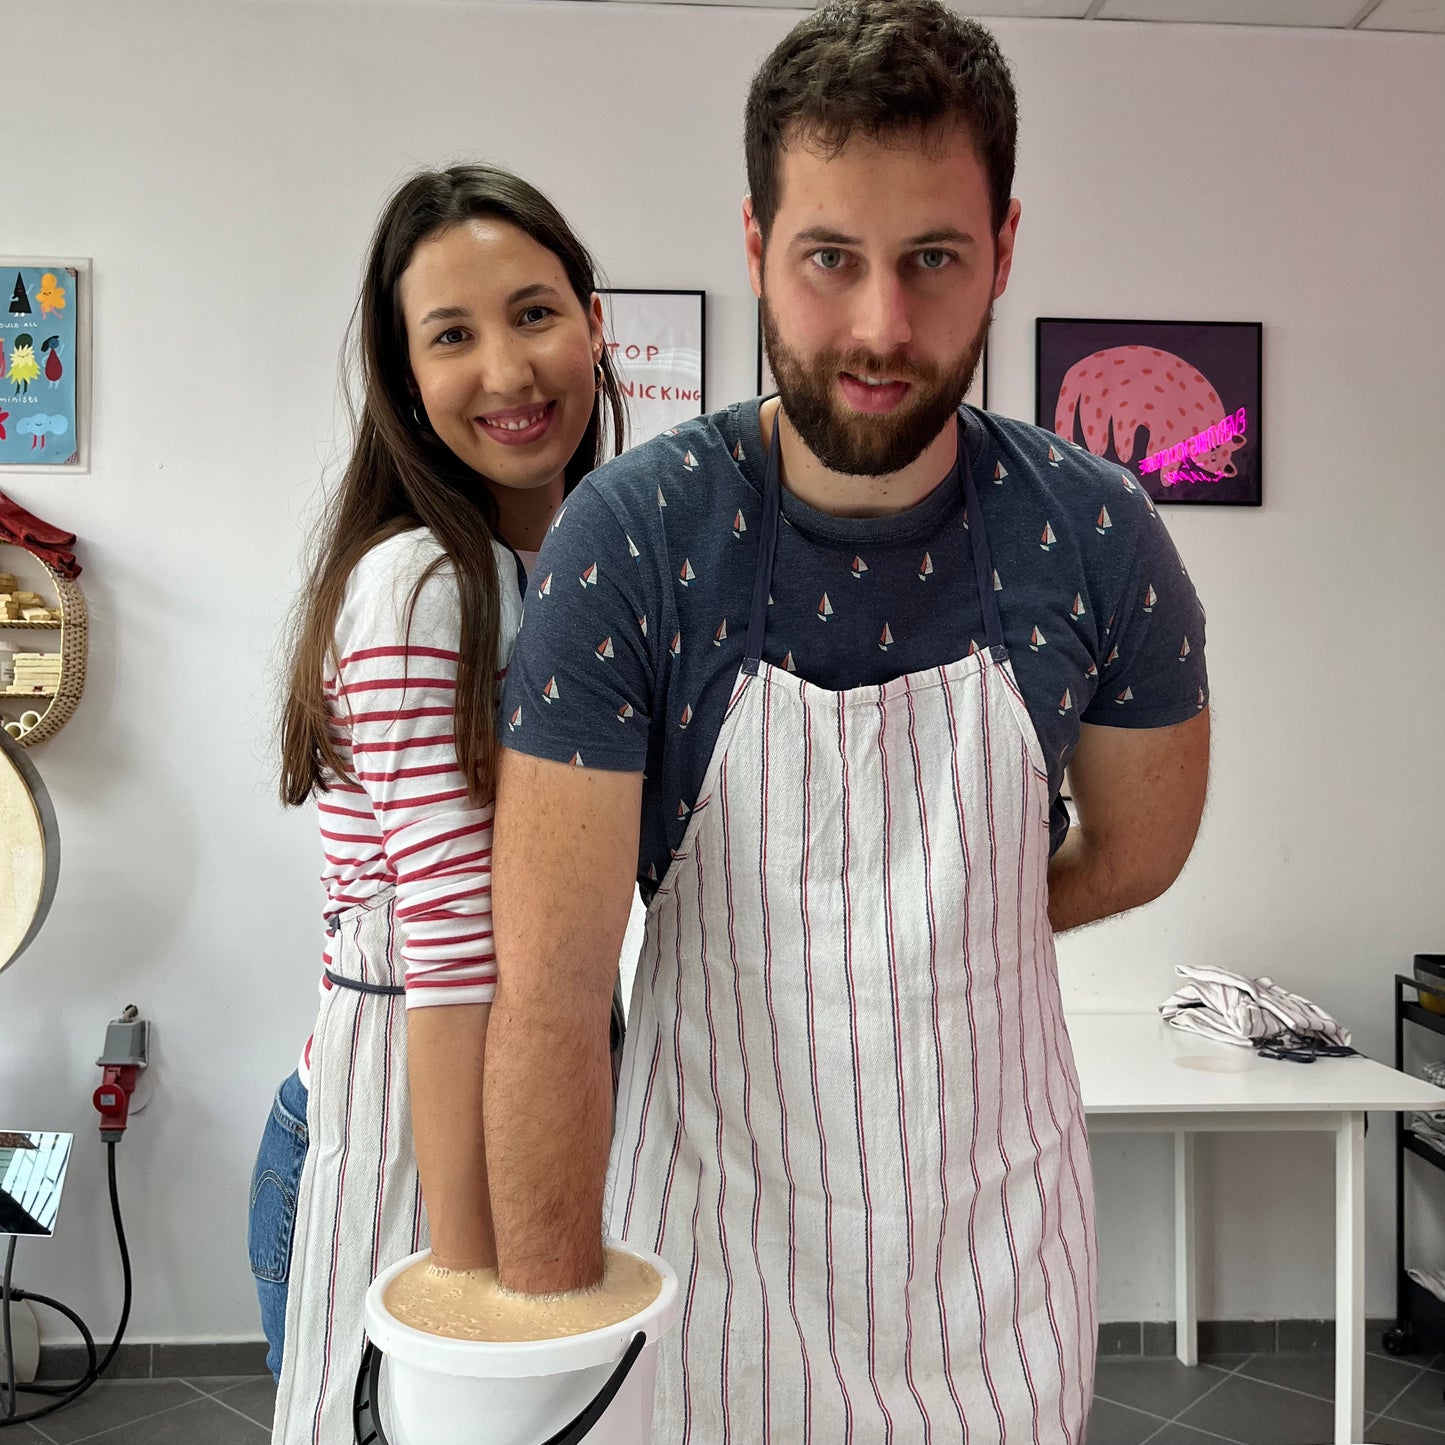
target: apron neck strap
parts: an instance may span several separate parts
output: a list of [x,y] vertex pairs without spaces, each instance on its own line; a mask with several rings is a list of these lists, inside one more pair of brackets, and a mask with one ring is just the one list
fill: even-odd
[[[781,404],[774,419],[765,475],[759,543],[742,669],[749,676],[756,675],[760,666],[775,558],[781,506],[780,453]],[[988,645],[997,661],[1006,656],[1003,632],[993,580],[993,567],[982,513],[967,452],[967,433],[961,411],[958,415],[957,456],[948,481],[962,481],[976,581]]]

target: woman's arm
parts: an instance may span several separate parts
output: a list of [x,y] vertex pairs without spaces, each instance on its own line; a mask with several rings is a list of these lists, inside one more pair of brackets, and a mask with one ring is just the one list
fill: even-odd
[[481,1093],[487,1023],[496,977],[491,914],[492,806],[472,800],[457,760],[454,731],[459,613],[455,584],[447,568],[425,575],[438,550],[430,538],[406,535],[383,544],[366,557],[353,575],[336,629],[340,665],[335,692],[354,779],[365,793],[380,830],[386,872],[396,885],[394,947],[406,981],[407,1064],[414,1146],[436,1263],[453,1270],[494,1262],[481,1115]]
[[489,1003],[410,1009],[407,1022],[412,1121],[419,1176],[430,1222],[432,1262],[437,1266],[456,1271],[494,1266],[496,1261],[483,1134],[482,1092]]

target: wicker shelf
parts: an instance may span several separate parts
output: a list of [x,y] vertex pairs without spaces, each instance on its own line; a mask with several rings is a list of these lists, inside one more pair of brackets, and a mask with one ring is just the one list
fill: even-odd
[[[0,698],[10,703],[28,702],[41,714],[39,722],[15,739],[23,747],[29,747],[48,739],[61,729],[73,714],[84,690],[88,645],[88,618],[84,597],[75,581],[61,574],[35,553],[30,553],[46,574],[40,585],[40,592],[52,591],[60,614],[59,621],[37,622],[0,622],[0,633],[10,630],[52,631],[58,634],[59,647],[53,655],[59,658],[61,666],[59,683],[56,687],[41,689],[8,687],[0,688]],[[4,542],[0,547],[13,546],[22,551],[30,550],[14,542]],[[0,572],[6,569],[0,559]]]

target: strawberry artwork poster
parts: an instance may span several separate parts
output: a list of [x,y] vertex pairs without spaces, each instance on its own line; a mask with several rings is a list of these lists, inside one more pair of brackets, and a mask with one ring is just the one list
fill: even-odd
[[1261,377],[1262,327],[1259,323],[1146,321],[1040,318],[1037,323],[1037,422],[1070,444],[1133,471],[1156,504],[1261,505]]

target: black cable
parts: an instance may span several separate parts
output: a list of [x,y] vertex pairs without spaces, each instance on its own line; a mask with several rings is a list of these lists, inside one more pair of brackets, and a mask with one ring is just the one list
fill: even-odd
[[3,1282],[0,1286],[0,1309],[3,1313],[3,1344],[6,1363],[6,1387],[4,1401],[4,1416],[7,1421],[15,1415],[17,1402],[12,1331],[12,1322],[10,1306],[12,1269],[16,1245],[16,1236],[11,1236],[7,1251]]
[[[73,1310],[50,1297],[12,1288],[9,1281],[17,1237],[11,1237],[0,1295],[0,1311],[3,1315],[3,1331],[6,1348],[6,1397],[4,1414],[0,1418],[0,1429],[42,1418],[63,1408],[95,1384],[113,1359],[123,1339],[132,1303],[132,1270],[120,1209],[116,1172],[114,1140],[107,1140],[109,1192],[124,1280],[123,1304],[115,1336],[103,1359],[97,1363],[97,1348],[89,1329]],[[54,1385],[17,1384],[14,1379],[10,1306],[12,1300],[38,1302],[61,1313],[77,1326],[86,1344],[88,1364],[85,1374],[75,1383]],[[15,1413],[19,1393],[59,1397],[43,1407],[23,1414]]]

